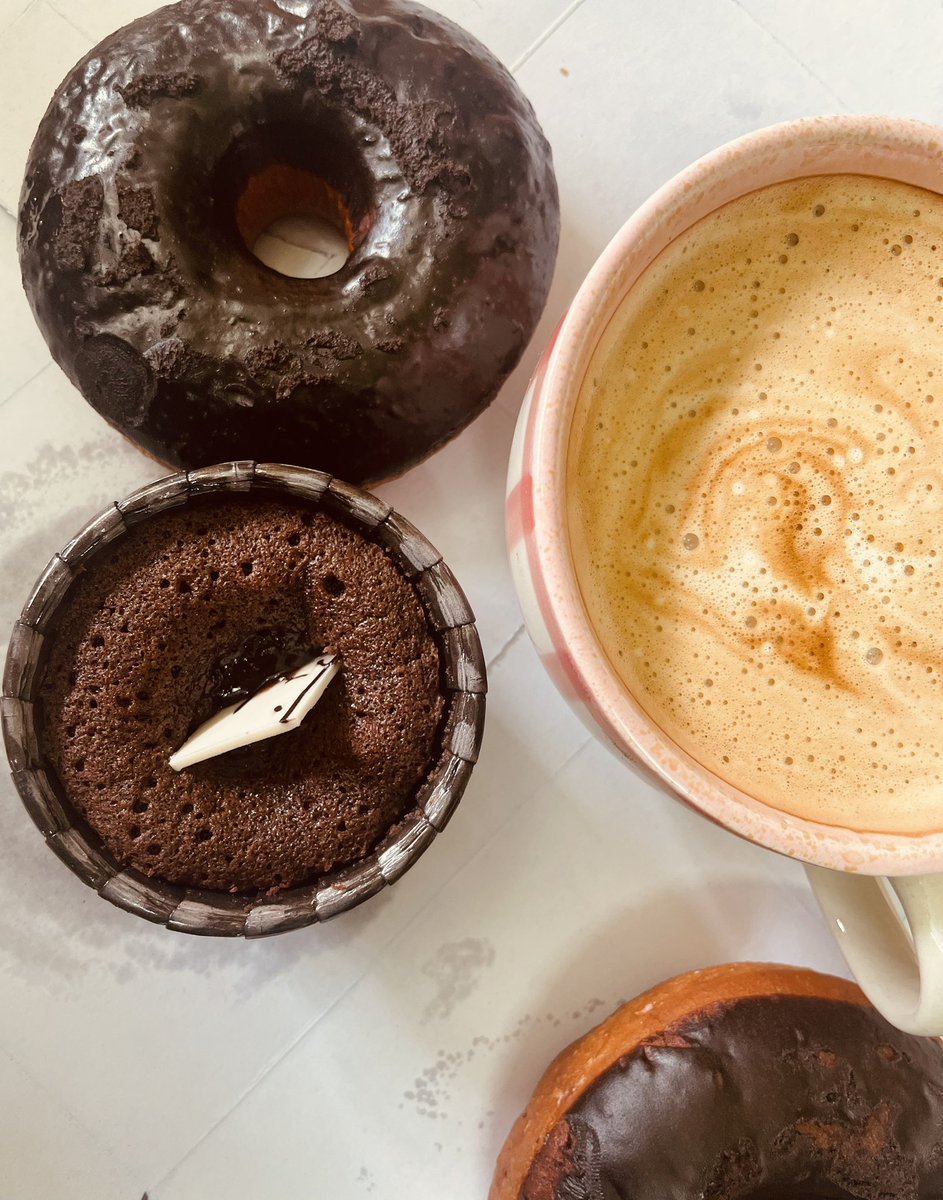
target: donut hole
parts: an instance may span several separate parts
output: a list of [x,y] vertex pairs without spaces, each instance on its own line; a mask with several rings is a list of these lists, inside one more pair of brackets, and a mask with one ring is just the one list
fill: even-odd
[[316,217],[302,216],[277,218],[264,230],[249,248],[256,259],[280,274],[296,278],[321,278],[334,274],[344,266],[349,256],[349,247],[345,238],[334,226]]
[[222,167],[223,197],[234,203],[235,225],[243,245],[256,259],[281,275],[297,278],[320,278],[335,274],[342,268],[372,223],[371,191],[359,150],[347,144],[332,128],[327,112],[316,126],[288,124],[257,127],[230,150]]

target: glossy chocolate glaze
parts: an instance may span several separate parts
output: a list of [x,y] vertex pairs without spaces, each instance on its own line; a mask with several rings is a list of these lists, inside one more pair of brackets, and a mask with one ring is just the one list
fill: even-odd
[[312,646],[308,637],[295,630],[265,626],[253,631],[238,644],[222,654],[207,674],[204,693],[216,711],[226,706],[246,700],[271,681],[286,676],[309,661],[318,653],[323,652],[323,647],[316,648]]
[[534,1161],[524,1186],[522,1200],[886,1200],[931,1200],[943,1195],[943,1048],[938,1042],[899,1033],[868,1006],[802,996],[768,996],[715,1005],[668,1029],[662,1036],[638,1047],[600,1075],[552,1131]]
[[[69,74],[50,104],[30,152],[20,211],[20,252],[25,289],[54,357],[100,413],[155,457],[185,468],[233,457],[311,464],[356,482],[388,476],[413,464],[465,426],[493,397],[533,332],[548,291],[558,237],[558,199],[548,148],[529,104],[507,72],[472,36],[428,9],[398,0],[184,0],[130,24],[102,42]],[[252,257],[237,226],[237,206],[248,181],[275,164],[313,173],[344,199],[354,247],[345,266],[328,278],[305,280],[281,276]]]

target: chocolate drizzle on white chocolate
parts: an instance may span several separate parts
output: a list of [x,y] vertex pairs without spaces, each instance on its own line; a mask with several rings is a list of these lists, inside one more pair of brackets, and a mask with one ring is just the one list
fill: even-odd
[[214,757],[296,729],[316,704],[340,669],[340,658],[332,654],[321,654],[289,674],[281,674],[267,680],[259,689],[236,704],[228,706],[203,723],[169,759],[170,766],[177,771]]

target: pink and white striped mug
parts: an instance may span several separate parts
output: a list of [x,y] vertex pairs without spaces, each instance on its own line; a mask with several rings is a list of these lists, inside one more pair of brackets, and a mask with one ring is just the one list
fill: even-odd
[[893,118],[838,116],[793,122],[752,133],[709,154],[666,184],[628,220],[590,271],[541,359],[523,405],[512,450],[507,507],[508,536],[512,570],[528,630],[553,681],[588,727],[612,746],[637,771],[662,790],[735,834],[804,862],[823,911],[855,976],[880,1011],[901,1029],[920,1034],[943,1035],[943,794],[940,798],[940,831],[916,835],[865,832],[795,817],[733,787],[691,758],[655,724],[617,675],[587,616],[569,547],[566,491],[567,459],[572,419],[586,369],[604,331],[634,282],[670,242],[717,208],[759,188],[811,175],[853,174],[896,180],[943,194],[943,129]]

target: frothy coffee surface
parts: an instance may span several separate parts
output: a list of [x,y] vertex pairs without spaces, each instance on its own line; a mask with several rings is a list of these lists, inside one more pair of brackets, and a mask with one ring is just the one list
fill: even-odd
[[624,683],[662,729],[696,760],[747,793],[793,815],[867,831],[918,833],[943,828],[943,322],[943,197],[906,185],[866,176],[823,176],[777,185],[743,197],[706,218],[668,247],[633,287],[594,356],[581,394],[569,454],[568,487],[571,540],[583,596],[600,638]]

